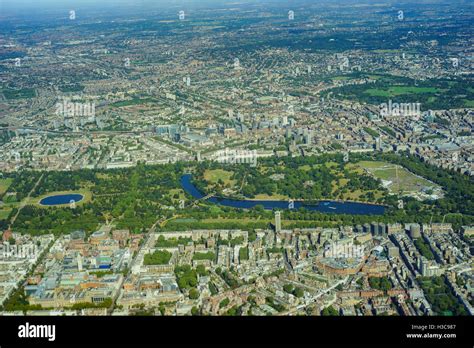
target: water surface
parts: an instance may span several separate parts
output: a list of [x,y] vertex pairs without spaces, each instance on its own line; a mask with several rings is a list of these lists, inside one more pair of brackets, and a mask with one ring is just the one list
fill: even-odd
[[[384,206],[365,203],[349,202],[324,200],[319,202],[319,204],[309,204],[302,201],[294,201],[294,209],[296,210],[302,207],[308,210],[317,211],[324,213],[332,213],[358,215],[382,215],[385,210]],[[280,209],[289,209],[289,205],[288,201],[270,200],[238,200],[212,196],[206,200],[212,203],[237,208],[250,209],[260,204],[266,210]],[[201,199],[206,196],[197,189],[191,180],[193,176],[190,174],[186,174],[181,177],[181,182],[182,188],[196,199]]]
[[41,205],[51,206],[58,205],[69,204],[73,202],[77,203],[77,202],[81,201],[84,197],[83,195],[79,194],[61,194],[59,195],[54,195],[43,198],[40,202]]

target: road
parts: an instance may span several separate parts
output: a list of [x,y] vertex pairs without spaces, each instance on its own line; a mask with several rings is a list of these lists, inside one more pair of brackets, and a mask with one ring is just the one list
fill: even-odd
[[130,275],[132,271],[133,267],[136,263],[144,247],[148,246],[150,241],[150,237],[155,233],[156,227],[157,225],[168,219],[165,217],[161,217],[151,226],[145,236],[144,235],[145,241],[141,245],[137,251],[135,256],[130,264],[127,274],[123,277],[119,285],[118,290],[112,302],[112,304],[107,311],[110,316],[114,309],[122,288],[125,281]]
[[29,199],[32,194],[35,190],[41,181],[44,175],[44,173],[42,173],[40,177],[28,194],[27,196],[21,203],[16,214],[15,215],[11,220],[10,224],[12,227],[15,221],[22,209],[26,206],[29,201]]

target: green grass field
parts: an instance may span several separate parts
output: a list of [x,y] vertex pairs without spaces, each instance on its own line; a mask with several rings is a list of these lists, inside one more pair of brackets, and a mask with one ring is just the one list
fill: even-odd
[[0,179],[0,195],[4,194],[7,191],[13,180],[14,179],[8,178],[4,179]]
[[427,87],[419,87],[397,86],[391,86],[387,90],[379,89],[368,89],[364,92],[372,96],[376,96],[387,97],[409,94],[430,93],[434,93],[443,92],[443,90],[435,88]]
[[[181,189],[172,189],[166,194],[175,202],[186,198],[184,191]],[[175,198],[173,197],[177,194],[179,197],[180,198]]]
[[213,184],[215,184],[220,180],[221,180],[226,184],[234,185],[235,181],[230,179],[232,178],[233,172],[220,169],[217,169],[213,170],[206,170],[204,174],[204,179],[209,182]]
[[277,194],[270,195],[264,194],[258,194],[252,199],[255,200],[285,200],[289,199],[289,197],[285,195]]
[[[409,193],[418,192],[422,189],[428,187],[435,187],[435,184],[423,178],[417,176],[400,166],[385,162],[371,161],[361,161],[355,165],[366,170],[379,179],[386,181],[390,181],[392,183],[387,187],[393,192],[398,191],[398,185],[403,193]],[[398,170],[398,182],[397,179],[397,168]]]
[[8,209],[0,209],[0,220],[2,220],[7,219],[12,209],[6,208]]
[[470,107],[468,108],[474,107],[474,100],[470,100],[464,99],[464,103],[466,107]]

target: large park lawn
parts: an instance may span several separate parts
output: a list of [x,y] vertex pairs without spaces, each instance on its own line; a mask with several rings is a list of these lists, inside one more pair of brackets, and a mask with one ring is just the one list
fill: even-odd
[[[435,184],[421,177],[417,176],[401,166],[386,162],[376,161],[362,161],[354,165],[365,170],[366,170],[377,178],[389,182],[388,187],[391,191],[395,192],[398,191],[398,186],[402,193],[408,193],[419,192],[421,189],[429,187],[435,187]],[[397,178],[397,170],[398,172],[398,181]]]
[[215,169],[211,170],[206,170],[204,173],[204,179],[209,182],[213,184],[216,184],[220,179],[225,185],[230,184],[231,186],[235,184],[235,181],[231,179],[233,172],[224,170],[222,169]]
[[13,180],[14,179],[8,178],[4,178],[6,179],[0,179],[0,195],[1,195],[7,191]]
[[0,220],[7,219],[12,209],[10,208],[0,208]]
[[444,91],[436,88],[428,87],[421,87],[399,86],[393,86],[386,89],[367,89],[364,93],[368,94],[372,96],[390,97],[407,94],[430,93],[436,93]]

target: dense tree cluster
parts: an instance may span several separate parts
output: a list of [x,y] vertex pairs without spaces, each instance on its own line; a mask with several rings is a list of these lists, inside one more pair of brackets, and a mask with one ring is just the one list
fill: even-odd
[[298,287],[296,287],[292,284],[286,284],[282,287],[284,291],[297,297],[303,297],[304,295],[304,291],[302,288]]
[[457,316],[462,315],[467,315],[466,309],[464,307],[458,300],[448,285],[445,276],[440,276],[438,277],[422,277],[418,278],[419,283],[429,303],[430,303],[435,314],[440,315],[453,315]]
[[414,240],[414,244],[420,253],[422,255],[429,260],[434,260],[434,255],[431,250],[428,244],[424,242],[422,238],[418,238]]
[[[387,196],[387,190],[383,188],[380,181],[367,174],[347,169],[341,155],[321,155],[321,156],[274,158],[261,159],[259,168],[250,167],[246,165],[235,165],[231,167],[233,174],[231,179],[236,182],[242,196],[253,199],[258,194],[269,195],[282,195],[290,198],[310,201],[315,200],[341,198],[343,194],[360,190],[367,193],[366,200],[375,201],[373,191],[377,190]],[[231,187],[219,180],[215,185],[204,180],[204,171],[218,168],[217,164],[203,162],[198,168],[193,178],[197,188],[203,192],[222,194],[222,190]],[[336,170],[332,170],[328,163],[336,163]],[[278,174],[282,179],[277,179]],[[334,192],[333,187],[338,187]],[[343,180],[346,184],[342,185]]]
[[[386,75],[378,74],[375,83],[368,84],[351,84],[339,87],[323,92],[321,96],[326,96],[330,91],[335,98],[343,99],[358,100],[365,103],[376,105],[387,102],[390,97],[396,96],[397,103],[413,103],[413,95],[416,95],[416,102],[420,103],[423,110],[452,109],[466,107],[465,100],[472,100],[474,96],[469,82],[464,79],[429,79],[422,81],[400,76]],[[368,77],[364,74],[360,73],[353,76]]]
[[16,193],[16,199],[19,201],[28,196],[28,195],[41,176],[41,172],[29,171],[20,171],[13,174],[13,182],[9,187],[6,193]]
[[145,255],[144,260],[144,265],[163,265],[168,264],[172,256],[172,255],[169,251],[165,250],[156,250],[155,252],[151,253]]
[[234,289],[240,286],[240,283],[238,279],[228,270],[221,270],[219,267],[216,271],[217,274],[225,281],[227,285],[233,289]]
[[339,316],[339,312],[333,307],[332,306],[328,306],[321,311],[321,315],[324,316]]
[[177,282],[180,289],[180,290],[184,290],[194,288],[197,286],[198,282],[198,274],[196,270],[190,267],[192,266],[189,265],[185,265],[181,266],[176,266],[174,271],[177,278]]
[[192,239],[188,237],[171,238],[167,239],[162,235],[160,235],[157,240],[155,246],[155,247],[160,248],[169,248],[178,247],[178,245],[186,245],[190,242],[192,242]]
[[385,276],[381,277],[369,277],[368,281],[371,288],[379,290],[386,291],[392,289],[393,286],[389,278]]

